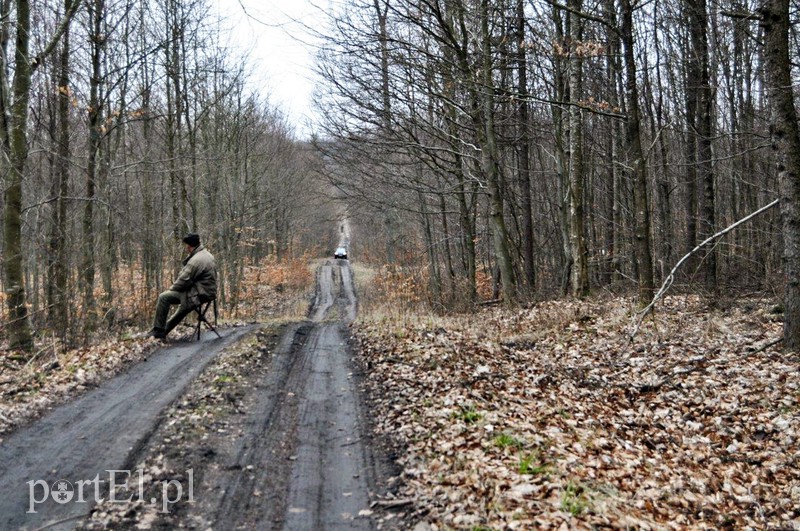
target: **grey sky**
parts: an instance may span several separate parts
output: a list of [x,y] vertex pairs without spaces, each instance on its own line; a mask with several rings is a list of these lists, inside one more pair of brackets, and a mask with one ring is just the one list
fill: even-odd
[[313,118],[310,106],[313,88],[313,82],[311,68],[313,52],[303,41],[309,40],[302,25],[318,17],[319,13],[309,0],[213,0],[223,17],[230,20],[230,26],[235,28],[231,41],[238,44],[245,50],[250,50],[256,74],[255,79],[264,93],[269,95],[270,101],[284,110],[300,137],[305,137],[308,133],[307,122]]

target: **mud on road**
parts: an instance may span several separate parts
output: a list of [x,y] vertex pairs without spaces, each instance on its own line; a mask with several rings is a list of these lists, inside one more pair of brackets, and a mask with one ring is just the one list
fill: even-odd
[[[0,484],[0,529],[37,528],[52,524],[54,529],[148,528],[279,529],[370,529],[387,526],[373,503],[393,490],[395,470],[381,444],[373,439],[359,384],[360,375],[352,362],[347,325],[355,318],[357,305],[348,261],[329,261],[318,267],[317,290],[306,321],[279,325],[254,326],[226,332],[223,340],[171,346],[77,401],[68,404],[7,439],[0,447],[0,472],[11,479]],[[35,499],[44,499],[44,485],[51,486],[54,499],[59,478],[72,482],[73,501],[61,504],[51,498],[35,505],[36,514],[30,513],[29,481],[41,480]],[[100,483],[84,483],[83,503],[77,503],[77,482],[97,478]],[[115,484],[112,501],[109,486],[113,469]]]
[[[148,360],[109,380],[72,402],[64,404],[37,421],[7,437],[0,446],[0,529],[38,528],[57,522],[64,522],[56,528],[73,528],[75,519],[89,511],[95,486],[85,485],[81,496],[72,486],[80,481],[89,481],[97,477],[107,481],[110,470],[130,470],[131,460],[141,449],[159,423],[161,412],[180,395],[185,388],[222,349],[240,339],[249,329],[244,327],[224,331],[222,340],[206,334],[201,342],[180,344],[157,352]],[[60,503],[55,502],[55,484],[64,479],[70,487],[64,494],[73,493],[68,502]],[[115,483],[124,480],[121,476],[116,476]]]
[[[379,511],[371,509],[371,502],[391,488],[392,465],[372,439],[348,345],[347,322],[355,317],[356,301],[347,261],[324,263],[318,270],[316,291],[307,322],[289,324],[281,333],[261,331],[250,346],[244,345],[229,364],[243,367],[249,363],[254,368],[238,372],[245,380],[227,387],[238,398],[221,406],[227,411],[211,414],[217,420],[207,426],[203,434],[177,451],[166,444],[154,448],[153,454],[168,452],[174,469],[193,469],[195,503],[176,503],[169,515],[160,514],[158,519],[166,528],[183,522],[200,528],[317,530],[332,529],[373,529],[378,525]],[[198,381],[192,396],[209,396],[203,389],[209,382]],[[191,415],[178,413],[177,423],[191,423]],[[202,401],[195,402],[192,411],[209,411]],[[255,351],[262,352],[257,365],[252,360]],[[162,439],[172,439],[170,433],[165,432]]]

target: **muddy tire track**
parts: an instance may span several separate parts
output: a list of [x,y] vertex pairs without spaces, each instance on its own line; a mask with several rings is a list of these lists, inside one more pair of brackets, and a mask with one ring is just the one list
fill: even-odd
[[[329,261],[318,268],[316,290],[306,321],[287,325],[275,343],[267,346],[272,356],[259,370],[235,376],[247,391],[240,403],[243,414],[215,419],[226,426],[226,435],[211,433],[201,441],[188,442],[194,447],[184,447],[184,460],[170,464],[180,470],[195,470],[195,503],[178,503],[159,525],[164,528],[189,522],[200,528],[249,530],[374,529],[378,520],[369,508],[376,493],[383,493],[394,470],[381,451],[373,451],[371,432],[358,381],[359,373],[353,367],[347,324],[355,317],[357,303],[348,261]],[[200,388],[189,392],[200,397],[204,391]],[[150,454],[159,454],[162,445],[152,450]]]
[[[277,458],[275,450],[284,448],[290,443],[294,432],[285,428],[293,426],[294,411],[290,403],[291,389],[298,385],[305,361],[297,354],[305,343],[309,330],[307,326],[293,325],[284,336],[279,351],[288,354],[276,356],[263,382],[257,386],[263,392],[251,410],[244,435],[240,438],[234,458],[216,480],[214,490],[222,494],[215,512],[215,521],[231,523],[238,522],[242,525],[262,525],[280,517],[281,503],[266,504],[258,498],[251,495],[255,492],[273,492],[283,486],[280,480],[285,474],[285,470],[276,470],[277,474],[249,474],[244,471],[256,469],[263,470]],[[280,502],[280,497],[273,497],[274,501]]]
[[[209,488],[224,493],[211,521],[215,527],[299,530],[318,529],[372,529],[376,525],[370,517],[370,493],[381,489],[378,485],[385,473],[369,448],[370,437],[351,364],[346,323],[355,318],[356,300],[348,261],[327,262],[319,267],[314,302],[309,311],[309,321],[287,330],[277,351],[258,406],[250,414],[252,429],[235,451],[236,459],[224,466]],[[280,496],[274,491],[283,489]]]
[[327,324],[315,326],[305,349],[306,354],[311,360],[310,372],[304,386],[297,431],[298,442],[290,485],[284,529],[371,529],[372,523],[365,516],[369,514],[369,486],[374,479],[370,459],[361,436],[360,411],[358,400],[353,390],[353,377],[348,364],[339,359],[345,351],[342,325]]

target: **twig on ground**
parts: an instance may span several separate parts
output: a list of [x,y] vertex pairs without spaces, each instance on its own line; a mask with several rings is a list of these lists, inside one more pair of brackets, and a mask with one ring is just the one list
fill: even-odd
[[29,359],[25,365],[25,367],[27,367],[31,365],[41,354],[52,348],[52,347],[53,346],[48,344],[41,349]]
[[413,504],[416,502],[416,499],[405,498],[407,499],[385,500],[377,500],[370,505],[373,507],[378,506],[384,508],[394,508],[401,507]]
[[747,354],[748,355],[752,355],[757,354],[764,351],[769,348],[778,344],[783,341],[784,337],[780,335],[780,337],[763,345],[757,349]]

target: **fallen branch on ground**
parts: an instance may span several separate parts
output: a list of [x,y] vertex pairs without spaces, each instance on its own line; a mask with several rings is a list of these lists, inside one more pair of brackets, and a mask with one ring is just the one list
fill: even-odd
[[782,341],[783,341],[783,336],[781,336],[776,339],[765,344],[752,352],[751,352],[746,355],[753,355],[764,351],[769,348],[776,345]]
[[385,500],[378,500],[372,503],[371,507],[379,506],[385,508],[395,508],[410,505],[416,502],[416,499],[408,499]]

